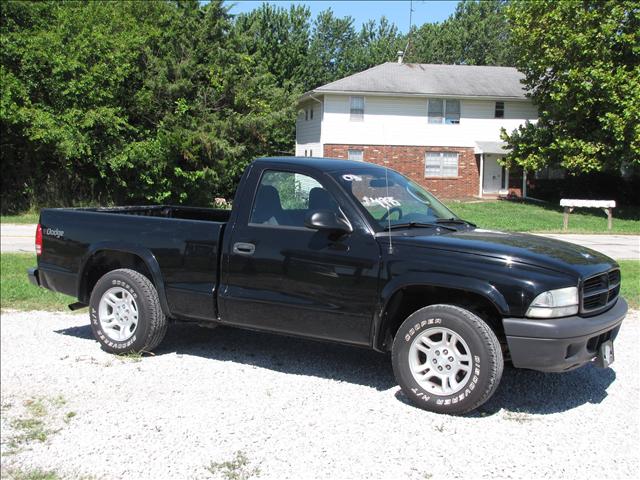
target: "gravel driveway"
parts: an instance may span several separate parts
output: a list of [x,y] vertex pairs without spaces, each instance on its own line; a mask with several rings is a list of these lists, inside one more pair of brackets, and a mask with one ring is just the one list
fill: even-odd
[[[184,325],[172,327],[156,356],[141,358],[118,358],[102,352],[91,336],[86,313],[3,312],[1,321],[2,429],[2,463],[4,472],[13,468],[54,470],[65,477],[165,479],[204,478],[340,479],[563,478],[632,478],[640,468],[640,353],[640,319],[637,312],[626,320],[617,339],[614,369],[600,370],[589,366],[567,374],[544,374],[507,368],[497,394],[478,412],[465,417],[451,417],[424,412],[407,404],[393,378],[388,358],[369,351],[226,328],[208,329]],[[28,419],[38,419],[45,434],[39,438],[24,440]]]

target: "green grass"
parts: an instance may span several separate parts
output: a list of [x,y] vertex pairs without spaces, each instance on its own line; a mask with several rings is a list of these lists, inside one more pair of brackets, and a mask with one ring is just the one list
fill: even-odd
[[66,413],[64,417],[64,421],[65,423],[69,423],[73,418],[77,416],[77,413],[73,411],[70,411]]
[[36,259],[34,254],[4,253],[0,257],[0,270],[1,274],[0,291],[0,308],[4,309],[31,310],[52,310],[56,311],[67,310],[67,304],[75,302],[72,297],[52,292],[46,289],[37,287],[29,283],[26,270],[36,265]]
[[50,436],[58,431],[49,427],[52,417],[50,409],[58,410],[66,401],[61,395],[52,399],[44,397],[37,397],[24,401],[25,412],[25,416],[14,418],[11,422],[11,426],[14,430],[8,441],[8,445],[14,453],[26,446],[35,442],[44,443]]
[[631,308],[640,308],[640,260],[620,260],[618,262],[621,268],[622,279],[621,294],[627,301]]
[[[480,228],[512,231],[535,232],[562,232],[563,220],[563,212],[559,206],[547,204],[528,203],[505,201],[461,202],[447,202],[447,206],[461,218],[477,224]],[[628,234],[640,234],[640,206],[617,208],[613,210],[613,228],[610,233],[607,229],[607,219],[605,213],[598,209],[576,209],[569,217],[569,229],[566,233],[586,233],[605,234],[609,233]]]
[[62,478],[54,471],[47,471],[39,469],[25,470],[13,467],[8,467],[10,468],[3,469],[1,478],[4,480],[59,480]]
[[141,362],[143,358],[143,353],[141,352],[130,352],[132,353],[118,354],[117,356],[122,362],[126,362],[135,363]]
[[10,424],[15,430],[21,432],[14,436],[9,443],[10,448],[16,449],[23,444],[36,441],[41,443],[46,441],[50,433],[47,429],[44,421],[38,418],[17,418]]
[[257,467],[251,467],[249,460],[244,452],[240,451],[237,451],[233,459],[229,461],[221,462],[211,462],[209,466],[205,467],[211,474],[218,477],[220,476],[227,480],[246,480],[260,476],[260,469]]
[[29,212],[17,215],[4,215],[0,216],[0,223],[26,224],[34,224],[38,223],[39,217],[39,211]]

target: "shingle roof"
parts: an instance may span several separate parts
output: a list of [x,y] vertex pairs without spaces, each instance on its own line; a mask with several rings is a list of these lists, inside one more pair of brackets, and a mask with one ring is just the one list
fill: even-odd
[[475,153],[501,154],[504,154],[510,152],[510,150],[507,146],[506,142],[500,141],[476,141]]
[[508,67],[428,64],[400,64],[393,62],[388,62],[317,88],[308,93],[353,92],[391,94],[438,95],[449,96],[482,97],[525,99],[525,90],[521,82],[523,75],[514,68]]

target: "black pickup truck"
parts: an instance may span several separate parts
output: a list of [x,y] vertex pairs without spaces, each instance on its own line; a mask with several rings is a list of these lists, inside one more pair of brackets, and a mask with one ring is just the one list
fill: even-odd
[[516,367],[559,373],[593,362],[605,368],[613,361],[613,343],[628,307],[619,295],[621,278],[618,264],[600,253],[571,244],[532,235],[484,230],[458,217],[423,188],[393,170],[372,164],[331,159],[260,158],[249,165],[241,180],[231,210],[162,206],[61,209],[42,209],[36,236],[37,267],[29,270],[31,283],[78,298],[72,309],[89,306],[92,331],[104,350],[115,353],[150,351],[160,345],[170,320],[227,325],[344,343],[390,353],[395,376],[405,394],[420,408],[450,414],[469,412],[485,402],[497,389],[506,359]]

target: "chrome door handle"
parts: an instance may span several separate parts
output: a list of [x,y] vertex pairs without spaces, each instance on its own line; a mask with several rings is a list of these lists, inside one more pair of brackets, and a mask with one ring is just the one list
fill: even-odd
[[233,247],[233,251],[235,254],[244,255],[248,256],[253,254],[255,251],[255,245],[251,243],[236,242]]

